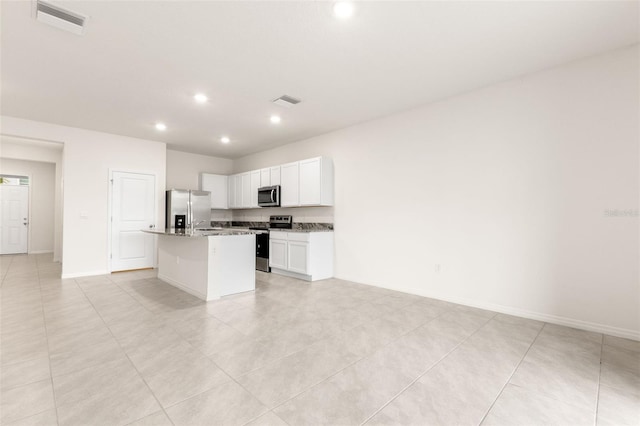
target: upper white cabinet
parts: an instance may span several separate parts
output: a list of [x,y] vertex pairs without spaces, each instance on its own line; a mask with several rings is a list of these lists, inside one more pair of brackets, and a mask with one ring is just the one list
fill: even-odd
[[270,185],[272,186],[277,185],[281,185],[281,166],[270,167]]
[[260,170],[260,187],[271,186],[271,173],[270,168],[265,168]]
[[317,157],[309,159],[233,175],[228,177],[228,208],[258,208],[258,190],[260,187],[281,185],[281,207],[311,206],[332,206],[334,202],[334,173],[332,160],[325,157]]
[[260,170],[260,187],[264,187],[277,185],[281,185],[280,172],[281,166],[274,166],[276,167],[264,168]]
[[251,207],[251,180],[250,182],[251,177],[249,172],[241,173],[241,197],[242,201],[240,207],[247,208]]
[[228,204],[229,208],[235,208],[237,207],[236,196],[236,182],[235,175],[232,175],[228,177]]
[[296,206],[300,205],[299,190],[299,162],[295,162],[282,165],[281,168],[281,206],[284,207]]
[[299,204],[303,206],[331,206],[334,202],[333,173],[333,164],[330,159],[322,157],[299,161]]
[[250,203],[249,207],[254,208],[258,208],[258,190],[261,186],[261,170],[258,170],[250,172]]
[[200,189],[204,191],[209,191],[211,194],[211,209],[229,209],[228,188],[228,176],[214,174],[202,173],[200,177]]

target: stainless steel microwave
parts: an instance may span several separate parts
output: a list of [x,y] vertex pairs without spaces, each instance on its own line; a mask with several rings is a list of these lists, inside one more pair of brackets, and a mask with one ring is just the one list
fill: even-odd
[[280,207],[280,185],[276,185],[274,186],[262,187],[258,189],[258,206],[263,207]]

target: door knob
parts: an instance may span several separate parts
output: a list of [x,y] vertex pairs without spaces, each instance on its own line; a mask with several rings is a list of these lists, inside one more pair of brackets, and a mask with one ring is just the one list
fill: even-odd
[[149,225],[149,229],[154,229],[155,227],[155,225]]

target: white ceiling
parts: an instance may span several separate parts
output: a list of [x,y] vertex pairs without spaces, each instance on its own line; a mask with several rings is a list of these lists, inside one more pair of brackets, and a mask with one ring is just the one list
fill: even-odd
[[[356,2],[356,16],[343,22],[332,17],[332,2],[310,2],[61,1],[55,3],[89,17],[84,36],[77,36],[35,21],[31,2],[1,2],[1,114],[165,142],[173,149],[234,158],[397,112],[519,75],[638,42],[638,1],[570,2]],[[269,103],[283,93],[302,99],[302,103],[289,110]],[[211,98],[207,105],[197,105],[192,98],[196,92],[204,92]],[[268,121],[273,112],[282,115],[282,123],[276,127]],[[161,134],[153,128],[156,121],[164,121],[169,129]],[[218,142],[221,135],[228,135],[233,141],[228,146]]]

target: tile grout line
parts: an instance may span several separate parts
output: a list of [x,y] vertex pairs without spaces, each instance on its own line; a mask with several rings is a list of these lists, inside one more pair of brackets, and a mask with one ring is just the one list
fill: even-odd
[[[123,348],[117,338],[114,336],[112,331],[89,297],[87,295],[82,287],[78,283],[78,286],[82,292],[84,296],[88,301],[96,312],[97,314],[103,322],[109,333],[116,343],[121,350],[124,355],[145,385],[151,394],[158,404],[160,408],[165,415],[171,423],[175,425],[171,419],[166,412],[163,406],[157,397],[148,384],[143,376],[132,361],[129,356]],[[130,422],[124,425],[127,425],[145,418],[155,413],[151,413],[147,415],[138,419],[135,419]],[[114,285],[120,289],[120,290],[124,291],[117,283],[111,280],[107,277],[110,283]]]
[[373,413],[360,423],[361,426],[366,424],[370,420],[409,388],[441,362],[448,356],[464,343],[468,340],[488,324],[497,314],[496,312],[492,317],[488,318],[486,322],[468,336],[461,341],[449,351],[434,363],[430,366],[421,374],[410,383],[402,389]]
[[[146,380],[135,365],[129,356],[113,333],[111,329],[108,324],[104,320],[96,308],[96,311],[103,321],[109,332],[116,342],[126,357],[129,362],[145,385],[160,407],[162,412],[163,412],[172,425],[176,425],[173,421],[169,416],[164,407],[148,384]],[[109,279],[109,280],[128,295],[140,305],[144,309],[155,316],[158,315],[151,311],[130,294],[116,282]],[[128,425],[143,419],[149,416],[155,414],[153,413],[146,416],[128,423],[126,424]],[[81,289],[84,294],[84,290],[81,287]],[[90,299],[89,302],[93,305]],[[147,280],[146,277],[142,279]]]
[[[58,406],[57,402],[52,369],[51,362],[51,350],[49,340],[49,335],[47,325],[47,321],[45,313],[44,304],[42,294],[42,286],[40,280],[40,274],[38,268],[38,284],[41,304],[42,306],[41,308],[45,331],[45,334],[47,342],[47,355],[49,363],[49,372],[51,383],[51,389],[53,397],[54,408],[56,415],[56,424],[59,426]],[[37,261],[36,263],[36,269],[37,267]]]
[[[358,359],[344,367],[328,377],[317,382],[291,397],[285,401],[271,408],[260,401],[261,400],[242,384],[236,380],[236,378],[229,373],[212,359],[211,360],[211,355],[204,355],[210,360],[233,381],[254,398],[264,406],[267,408],[267,411],[254,418],[250,419],[245,425],[261,417],[270,412],[272,413],[285,423],[289,425],[285,420],[275,414],[274,410],[294,398],[326,380],[352,365],[365,358],[366,356]],[[270,365],[287,357],[293,355],[302,351],[325,339],[332,337],[332,336],[317,340],[310,344],[300,349],[270,361],[264,365],[242,373],[241,376],[254,372],[266,366]],[[247,337],[244,333],[212,314],[210,315],[220,321]],[[259,315],[267,317],[269,315],[263,315],[254,310]],[[295,306],[291,306],[290,307],[295,308]]]
[[[247,371],[242,373],[241,376],[244,375],[249,374],[262,368],[269,365],[281,360],[287,357],[295,354],[307,349],[317,343],[333,336],[328,336],[314,341],[298,350],[288,353],[280,357],[270,360],[263,365]],[[212,314],[211,315],[212,317],[222,322],[232,328],[246,337],[249,338],[245,333]],[[270,319],[268,315],[264,315],[254,310],[259,315],[266,319]],[[345,330],[341,330],[342,332],[346,332],[352,329],[364,324],[364,323],[350,328]],[[381,314],[383,315],[374,318],[373,320],[375,320],[390,314]],[[262,343],[253,338],[251,340],[258,343]],[[366,301],[357,306],[363,305],[371,302],[366,302]],[[350,310],[355,308],[345,308],[342,310]],[[414,330],[412,329],[397,338]],[[387,343],[380,347],[384,347],[389,343]],[[425,323],[416,327],[417,328],[425,324]],[[290,307],[295,308],[292,304]],[[356,362],[361,359],[363,358],[359,358]],[[403,308],[399,308],[398,311],[402,309]],[[428,321],[436,319],[434,318]],[[278,319],[273,321],[279,321]],[[211,355],[205,355],[208,357]],[[317,384],[321,382],[315,383]]]
[[520,360],[503,386],[491,405],[487,410],[478,424],[481,425],[482,424],[504,391],[506,387],[510,382],[516,372],[526,357],[541,333],[546,326],[545,322],[538,332],[536,336],[532,341],[529,346],[526,352],[525,352]]
[[[286,400],[271,408],[267,407],[271,412],[302,394],[306,392],[310,389],[330,379],[350,367],[381,349],[389,345],[405,335],[423,326],[450,311],[448,309],[435,317],[411,329],[379,347],[375,351],[370,354],[367,354],[357,359],[335,372],[295,394]],[[252,393],[241,384],[239,383],[232,377],[233,380],[260,402],[262,403],[257,396]],[[289,356],[299,352],[307,348],[312,345],[308,345],[307,347],[280,358],[274,361],[278,361]],[[243,374],[242,375],[248,374],[263,367],[259,367]],[[324,340],[333,336],[318,340],[314,343]],[[277,417],[288,424],[290,424],[279,416]],[[384,317],[385,315],[374,318],[377,319]],[[273,363],[271,360],[267,365]],[[259,416],[257,418],[265,414],[265,412]],[[401,310],[403,308],[399,308],[397,311]],[[254,420],[253,418],[250,422]],[[359,326],[355,326],[354,328]],[[278,415],[274,413],[274,415]]]
[[602,335],[601,340],[600,356],[598,382],[596,396],[595,410],[594,417],[594,426],[596,426],[598,421],[598,412],[599,408],[600,390],[601,385],[602,367],[602,360],[604,345],[604,335]]
[[[399,335],[395,338],[377,348],[372,352],[361,357],[342,368],[325,378],[299,392],[291,397],[285,401],[273,407],[272,410],[274,410],[285,404],[320,384],[327,381],[340,373],[350,367],[361,361],[374,354],[380,350],[390,345],[402,337],[438,318],[448,312],[450,311],[447,310],[435,317],[422,324],[415,327]],[[381,319],[382,317],[376,317]]]

